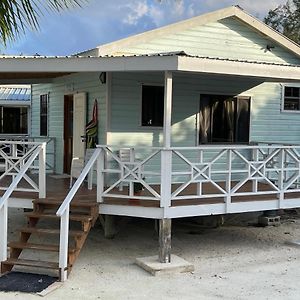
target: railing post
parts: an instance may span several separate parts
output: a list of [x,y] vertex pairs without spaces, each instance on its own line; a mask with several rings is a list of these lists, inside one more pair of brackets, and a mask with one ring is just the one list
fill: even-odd
[[8,209],[8,204],[6,200],[5,202],[1,208],[0,211],[0,262],[3,261],[5,261],[7,258],[7,237],[8,217],[7,213]]
[[46,143],[42,143],[39,155],[39,198],[45,198],[46,196]]
[[67,280],[68,270],[67,271],[68,265],[68,246],[69,226],[69,215],[70,205],[68,205],[61,217],[60,224],[60,236],[59,257],[59,261],[60,277],[60,281],[65,281]]
[[278,181],[278,187],[280,191],[278,197],[278,208],[280,209],[282,206],[282,202],[284,199],[284,190],[283,192],[284,186],[284,179],[285,173],[284,175],[285,169],[284,171],[285,159],[285,151],[286,150],[282,149],[280,151],[280,163],[279,167],[280,169]]
[[165,149],[161,150],[161,194],[160,207],[165,207],[163,208],[170,207],[171,205],[171,196],[172,192],[171,188],[172,180],[172,150],[170,149]]
[[229,149],[227,151],[227,170],[228,172],[226,180],[226,197],[225,201],[226,205],[226,213],[230,212],[228,211],[231,203],[231,189],[232,171],[232,151],[233,150]]
[[98,156],[97,161],[97,202],[101,203],[103,202],[103,198],[102,195],[104,190],[105,182],[105,176],[103,172],[105,163],[105,150],[102,148]]
[[[198,182],[197,185],[197,195],[200,196],[202,195],[202,182]],[[203,154],[203,149],[200,149],[199,156],[199,163],[202,164],[203,164],[203,160],[204,156],[203,158],[204,152]]]
[[[259,157],[258,156],[258,149],[256,148],[255,147],[252,151],[252,161],[257,162],[258,162]],[[258,189],[258,180],[256,179],[252,179],[252,192],[257,193]],[[255,164],[255,167],[257,167],[257,164]],[[251,167],[250,169],[250,174],[251,172]]]

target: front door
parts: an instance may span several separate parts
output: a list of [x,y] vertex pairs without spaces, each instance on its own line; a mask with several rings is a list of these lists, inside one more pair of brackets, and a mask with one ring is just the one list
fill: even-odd
[[73,157],[79,157],[83,158],[85,151],[85,142],[84,138],[85,134],[86,116],[86,93],[79,93],[72,95],[66,95],[64,98],[64,173],[70,174],[71,163]]

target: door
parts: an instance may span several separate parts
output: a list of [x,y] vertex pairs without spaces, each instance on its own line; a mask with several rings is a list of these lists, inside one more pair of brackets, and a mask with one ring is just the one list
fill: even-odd
[[73,152],[73,95],[65,95],[64,98],[64,169],[64,173],[69,174],[70,170]]
[[72,95],[66,95],[64,98],[64,173],[70,174],[71,163],[73,157],[84,157],[85,153],[85,137],[86,115],[86,93],[80,93]]
[[77,93],[79,94],[74,94],[73,99],[73,157],[79,157],[84,158],[85,154],[85,138],[86,116],[86,93]]

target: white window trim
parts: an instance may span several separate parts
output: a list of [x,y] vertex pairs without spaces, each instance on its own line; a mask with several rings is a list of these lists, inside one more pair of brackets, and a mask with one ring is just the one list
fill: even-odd
[[[298,114],[300,113],[300,109],[298,110],[285,110],[284,107],[285,95],[284,90],[285,92],[285,87],[292,87],[299,88],[299,90],[300,90],[300,83],[282,83],[280,84],[281,88],[281,98],[280,109],[281,113],[287,114],[285,113],[292,114]],[[299,102],[300,100],[300,95],[299,97]]]

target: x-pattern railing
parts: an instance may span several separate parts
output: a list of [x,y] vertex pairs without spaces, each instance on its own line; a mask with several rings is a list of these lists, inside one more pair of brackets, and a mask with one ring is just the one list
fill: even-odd
[[[17,176],[22,168],[34,152],[42,143],[27,142],[17,141],[4,141],[0,143],[0,153],[1,169],[2,173],[0,176],[0,190],[6,190],[15,177]],[[23,187],[18,187],[15,189],[16,191],[35,192],[39,192],[39,187],[31,177],[27,173],[22,177],[23,183]],[[28,169],[35,168],[33,163]]]
[[[103,170],[103,173],[108,174],[114,174],[118,177],[102,192],[102,197],[116,198],[123,199],[131,199],[154,200],[160,200],[160,196],[159,192],[154,189],[147,181],[147,176],[160,176],[160,172],[155,172],[147,171],[146,165],[149,165],[156,158],[160,156],[161,149],[152,148],[152,152],[145,155],[141,158],[132,157],[132,159],[128,161],[123,161],[118,154],[118,150],[108,146],[101,146],[102,150],[104,151],[108,167]],[[136,196],[134,185],[139,184],[141,189],[147,191],[147,196]],[[125,185],[129,187],[122,193],[119,192],[119,185]],[[115,168],[111,168],[112,165]]]
[[[256,146],[207,146],[191,148],[172,148],[172,157],[179,159],[186,165],[181,168],[189,167],[190,171],[179,173],[183,176],[188,177],[177,188],[172,194],[172,200],[177,200],[201,198],[219,198],[224,197],[225,201],[229,198],[237,196],[265,195],[276,194],[279,198],[283,199],[285,193],[294,192],[300,192],[300,146],[274,146],[258,145]],[[194,193],[185,193],[186,189],[193,184],[198,186]],[[186,151],[195,153],[191,158],[187,158]],[[172,176],[178,175],[178,172],[172,172]],[[211,186],[210,190],[205,187]]]

